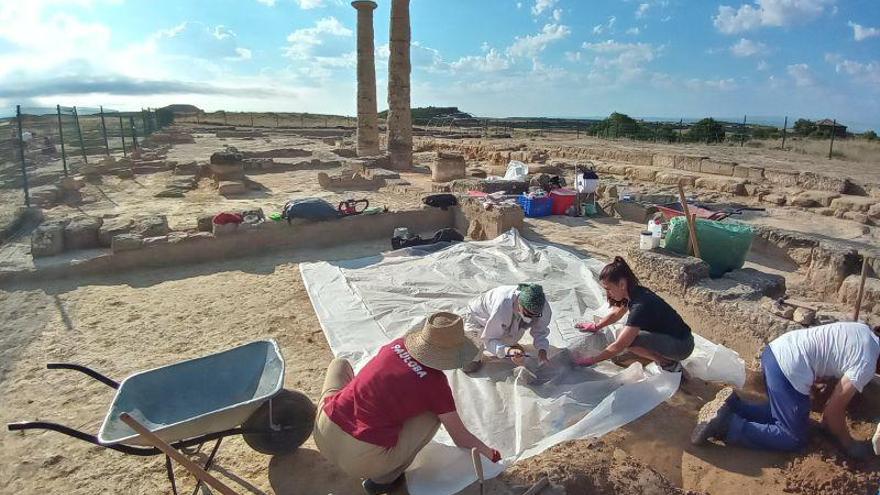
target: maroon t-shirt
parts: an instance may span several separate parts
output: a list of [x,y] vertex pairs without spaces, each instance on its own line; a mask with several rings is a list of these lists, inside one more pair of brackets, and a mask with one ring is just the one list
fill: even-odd
[[424,366],[408,354],[402,338],[393,341],[380,349],[379,353],[340,391],[326,399],[323,408],[327,416],[344,431],[357,439],[386,448],[393,448],[396,444],[403,425],[407,420],[425,412],[430,412],[439,415],[456,410],[453,396],[446,377],[442,371]]

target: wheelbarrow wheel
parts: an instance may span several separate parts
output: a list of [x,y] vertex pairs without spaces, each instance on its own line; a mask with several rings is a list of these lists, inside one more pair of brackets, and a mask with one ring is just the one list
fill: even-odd
[[314,425],[316,414],[316,408],[309,398],[300,392],[284,389],[265,403],[250,416],[242,426],[244,431],[243,436],[246,443],[253,449],[261,453],[269,455],[277,455],[291,453],[301,446],[311,435]]

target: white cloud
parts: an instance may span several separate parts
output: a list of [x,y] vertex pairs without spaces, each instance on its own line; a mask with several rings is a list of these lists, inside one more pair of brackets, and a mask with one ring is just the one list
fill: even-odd
[[555,22],[560,22],[562,18],[563,10],[561,9],[554,9],[553,12],[552,16]]
[[[289,45],[283,49],[286,56],[295,59],[306,59],[314,55],[324,55],[316,52],[321,48],[328,45],[328,41],[340,38],[350,38],[353,34],[352,30],[346,27],[338,20],[334,17],[325,17],[317,21],[314,27],[299,29],[291,33],[287,38]],[[338,53],[340,50],[334,50]]]
[[[296,0],[301,9],[306,10],[324,7],[324,0]],[[275,0],[269,0],[274,3]]]
[[567,51],[564,54],[565,59],[570,62],[576,62],[580,61],[582,57],[582,53],[578,51],[579,52],[575,52]]
[[521,37],[516,37],[512,45],[508,47],[507,52],[510,56],[519,57],[534,57],[546,48],[549,44],[562,39],[571,34],[571,30],[568,26],[560,24],[545,24],[540,33],[533,35],[528,35]]
[[836,0],[755,0],[754,5],[747,4],[741,5],[738,9],[725,5],[719,6],[717,15],[713,19],[714,26],[722,33],[731,34],[748,31],[762,27],[781,27],[810,21],[820,16],[825,12],[827,7],[832,6]]
[[626,34],[633,35],[637,35],[640,33],[640,29],[637,27],[633,27],[626,30]]
[[766,52],[767,47],[764,43],[758,42],[743,38],[742,37],[739,41],[730,47],[730,52],[737,57],[748,57]]
[[517,2],[516,4],[517,10],[522,9],[523,3],[521,2]]
[[598,35],[603,34],[607,32],[611,32],[616,22],[616,16],[611,16],[606,23],[599,24],[593,27],[592,33]]
[[235,47],[235,51],[238,55],[235,57],[229,58],[229,60],[238,61],[248,60],[252,59],[252,51],[249,49],[241,47]]
[[650,4],[646,3],[641,3],[635,12],[635,16],[637,19],[645,16],[650,8]]
[[490,48],[486,51],[484,56],[469,56],[463,57],[456,61],[450,64],[453,70],[459,71],[464,70],[474,70],[480,72],[495,72],[508,69],[511,65],[509,58],[499,52],[494,48]]
[[274,7],[276,0],[257,0],[257,2],[265,5],[270,7]]
[[794,81],[796,86],[801,87],[806,87],[814,85],[815,81],[811,70],[808,64],[802,63],[798,64],[787,65],[787,73]]
[[731,78],[721,79],[705,79],[693,78],[685,81],[685,86],[693,90],[704,90],[727,91],[732,91],[738,89],[738,85],[735,80]]
[[757,64],[756,69],[759,71],[765,71],[769,69],[769,65],[766,61],[762,60]]
[[531,11],[534,16],[537,16],[541,14],[545,11],[549,11],[551,9],[557,4],[558,0],[535,0],[535,4],[532,8]]
[[839,74],[845,74],[850,76],[854,81],[870,85],[876,89],[880,86],[880,62],[875,61],[864,63],[846,59],[839,55],[833,54],[826,54],[825,60],[835,66],[835,71]]
[[221,40],[231,38],[237,36],[234,32],[222,25],[217,25],[212,34],[216,39]]
[[853,29],[854,41],[862,41],[874,37],[880,36],[880,29],[873,27],[866,27],[856,23],[849,21],[848,24]]
[[599,43],[583,43],[583,48],[596,54],[591,63],[591,71],[589,77],[599,80],[609,81],[614,80],[629,81],[645,74],[645,65],[656,58],[655,48],[649,43],[623,43],[612,40],[607,40]]

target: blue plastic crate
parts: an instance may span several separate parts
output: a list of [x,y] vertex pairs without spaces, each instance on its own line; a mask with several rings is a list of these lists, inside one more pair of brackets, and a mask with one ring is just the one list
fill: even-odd
[[548,196],[547,197],[531,198],[525,195],[518,196],[518,201],[524,212],[526,217],[543,217],[552,215],[552,198]]

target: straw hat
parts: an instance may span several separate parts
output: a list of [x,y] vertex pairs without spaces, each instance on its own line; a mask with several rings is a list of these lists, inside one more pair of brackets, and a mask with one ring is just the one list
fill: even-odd
[[435,369],[444,370],[457,369],[474,360],[480,351],[477,345],[465,335],[463,322],[461,317],[452,313],[440,312],[430,316],[422,329],[413,331],[405,336],[404,341],[406,347],[411,356],[424,365]]

